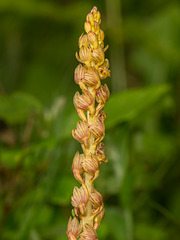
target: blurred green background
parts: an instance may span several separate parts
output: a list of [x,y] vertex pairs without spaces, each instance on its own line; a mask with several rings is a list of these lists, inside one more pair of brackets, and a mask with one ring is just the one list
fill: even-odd
[[87,14],[95,4],[102,14],[102,23],[101,27],[106,33],[105,43],[110,46],[106,54],[110,61],[112,73],[112,77],[103,81],[109,85],[111,92],[111,97],[105,109],[108,115],[106,126],[105,148],[109,163],[101,166],[99,179],[95,183],[96,188],[103,194],[106,211],[106,215],[97,231],[100,240],[161,240],[180,240],[180,192],[179,188],[180,172],[180,96],[180,2],[176,0],[108,0],[104,1],[66,0],[0,0],[0,7],[0,240],[63,240],[67,239],[65,234],[67,222],[71,213],[70,197],[74,186],[80,186],[73,178],[71,170],[72,159],[76,151],[80,149],[80,145],[71,137],[71,129],[75,127],[78,118],[72,102],[73,96],[78,87],[73,80],[74,70],[78,63],[75,57],[75,53],[78,49],[78,39],[83,31],[83,25]]

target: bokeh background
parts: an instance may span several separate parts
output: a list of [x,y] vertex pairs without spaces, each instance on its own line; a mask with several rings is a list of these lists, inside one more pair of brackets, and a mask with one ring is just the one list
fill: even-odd
[[106,126],[105,148],[109,163],[101,166],[99,179],[95,182],[96,188],[103,194],[106,211],[106,215],[97,231],[100,240],[161,240],[180,240],[180,158],[180,24],[180,2],[176,0],[108,0],[104,1],[66,0],[0,0],[0,7],[0,240],[63,240],[67,239],[65,234],[67,222],[71,213],[70,197],[74,186],[79,186],[73,177],[71,170],[72,159],[76,151],[80,149],[80,145],[71,137],[71,129],[75,127],[78,118],[72,102],[73,96],[78,87],[73,80],[74,70],[78,63],[75,57],[75,53],[78,49],[78,39],[82,32],[86,15],[96,4],[102,15],[102,29],[106,32],[105,44],[109,44],[109,48],[106,54],[110,61],[112,73],[111,77],[104,81],[109,87],[111,91],[111,97],[105,109],[108,115]]

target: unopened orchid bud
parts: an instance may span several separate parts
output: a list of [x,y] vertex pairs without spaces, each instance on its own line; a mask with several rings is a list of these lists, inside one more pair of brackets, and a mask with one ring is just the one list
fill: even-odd
[[104,137],[105,133],[105,126],[103,122],[99,119],[97,121],[89,126],[89,128],[94,137],[98,139],[94,142],[96,143],[100,142]]
[[97,8],[98,7],[94,6],[91,11],[91,14],[92,12],[94,17],[94,13],[97,12]]
[[89,197],[87,191],[86,192],[85,187],[82,186],[81,188],[74,187],[73,194],[73,196],[71,198],[71,202],[74,207],[79,208],[81,215],[85,215],[86,209],[86,205]]
[[80,156],[79,152],[76,152],[76,153],[73,160],[72,169],[74,176],[78,182],[81,182],[79,183],[84,184],[84,180],[82,179],[81,174],[84,172],[82,167],[81,165],[81,161],[82,153]]
[[72,134],[75,139],[81,143],[82,143],[86,146],[88,146],[89,142],[90,133],[87,122],[78,121],[77,126],[75,130],[72,130]]
[[100,27],[98,22],[96,21],[94,21],[94,26],[92,27],[92,31],[96,34],[98,35],[99,33]]
[[94,226],[88,225],[90,224],[85,224],[84,228],[84,232],[80,235],[82,240],[98,240],[96,232],[93,227]]
[[99,192],[94,189],[94,191],[95,192],[91,193],[90,198],[92,204],[94,208],[98,208],[99,206],[103,205],[103,200],[102,196]]
[[109,69],[108,70],[109,66],[109,62],[108,59],[105,59],[104,63],[98,67],[100,68],[96,69],[98,70],[100,78],[103,79],[104,79],[110,76],[110,72],[111,73]]
[[92,27],[89,21],[86,21],[84,24],[84,28],[86,32],[87,33],[92,30]]
[[81,95],[77,91],[74,97],[74,104],[77,111],[77,109],[88,110],[90,106],[94,103],[94,99],[91,93],[87,91],[83,91],[85,92]]
[[91,12],[86,16],[86,20],[90,22],[91,25],[94,25],[94,16],[92,12]]
[[84,83],[88,86],[95,86],[100,83],[100,80],[98,72],[95,68],[92,67],[88,69],[87,70],[84,75]]
[[97,92],[96,93],[96,98],[97,102],[101,104],[105,104],[107,102],[110,95],[109,89],[108,88],[106,84],[103,86],[102,84],[101,86]]
[[79,48],[83,47],[81,46],[85,46],[85,47],[89,44],[88,39],[88,38],[87,34],[83,35],[83,33],[79,38]]
[[99,48],[92,50],[92,59],[95,64],[99,66],[100,65],[104,62],[104,52],[102,48],[100,46]]
[[102,122],[106,122],[105,121],[107,117],[107,114],[102,110],[101,110],[98,116],[98,120],[99,118]]
[[93,49],[97,49],[99,44],[98,42],[98,38],[96,34],[94,32],[90,31],[89,31],[87,36],[88,38],[88,40],[93,47]]
[[73,220],[71,216],[68,222],[68,225],[66,233],[69,239],[71,240],[75,240],[77,236],[81,233],[82,229],[82,223],[79,223],[78,219],[75,217],[74,216]]
[[97,146],[96,151],[96,155],[98,159],[98,160],[100,163],[104,162],[108,162],[108,161],[104,152],[104,145],[101,141]]
[[104,36],[104,31],[100,29],[99,31],[98,38],[99,44],[101,44],[104,40],[105,34]]
[[76,57],[78,61],[87,65],[88,66],[90,66],[91,58],[91,52],[89,48],[85,46],[82,46],[80,49],[79,53],[79,57],[76,51]]
[[96,10],[96,11],[93,12],[94,20],[100,23],[101,21],[101,16],[100,12]]
[[78,84],[83,81],[85,73],[85,69],[80,63],[76,68],[75,70],[74,77],[75,82]]
[[86,156],[83,158],[81,164],[85,172],[91,173],[92,174],[99,170],[99,163],[97,158],[95,154],[91,154],[91,155],[86,157]]

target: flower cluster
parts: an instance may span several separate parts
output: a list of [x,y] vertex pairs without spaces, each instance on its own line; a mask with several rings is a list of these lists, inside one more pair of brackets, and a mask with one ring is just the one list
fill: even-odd
[[71,200],[74,210],[75,215],[73,219],[70,217],[66,233],[70,240],[80,239],[81,240],[89,239],[96,240],[97,238],[96,230],[98,229],[100,223],[103,218],[105,213],[103,201],[101,194],[93,188],[93,182],[99,175],[99,167],[102,162],[108,162],[104,152],[104,144],[101,142],[105,135],[105,127],[104,122],[106,119],[106,115],[103,108],[109,97],[110,93],[106,84],[101,85],[101,81],[107,77],[110,76],[109,63],[108,59],[105,59],[105,52],[108,47],[104,47],[104,32],[100,29],[101,17],[100,13],[95,6],[87,16],[84,28],[86,33],[81,35],[79,39],[79,53],[76,53],[76,57],[80,64],[75,68],[74,79],[81,89],[83,93],[76,92],[73,100],[75,108],[81,120],[78,121],[76,129],[72,131],[72,136],[81,144],[83,152],[81,155],[78,151],[75,155],[72,164],[72,169],[74,176],[78,182],[83,185],[79,188],[75,186]]

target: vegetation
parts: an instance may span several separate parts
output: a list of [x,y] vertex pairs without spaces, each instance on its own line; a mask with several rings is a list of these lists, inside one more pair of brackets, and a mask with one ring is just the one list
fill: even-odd
[[71,137],[71,129],[75,129],[78,118],[72,102],[73,95],[78,88],[73,79],[74,69],[78,65],[73,52],[78,51],[77,40],[81,34],[86,15],[95,4],[102,14],[102,28],[106,34],[105,45],[108,43],[110,47],[107,52],[107,57],[110,61],[111,77],[103,82],[108,85],[111,92],[111,97],[105,107],[105,111],[109,117],[105,123],[106,127],[105,150],[109,163],[101,166],[100,176],[95,182],[96,189],[102,193],[106,211],[106,215],[97,232],[100,240],[110,239],[115,240],[170,240],[179,240],[180,232],[180,198],[179,185],[180,169],[179,165],[180,133],[180,110],[179,105],[180,83],[179,79],[180,45],[180,5],[178,0],[169,1],[165,0],[138,1],[128,0],[85,1],[41,0],[0,0],[0,7],[0,120],[0,240],[67,240],[66,231],[67,223],[72,209],[70,199],[74,186],[81,187],[74,178],[71,169],[72,160],[76,151],[80,149],[80,145]]

